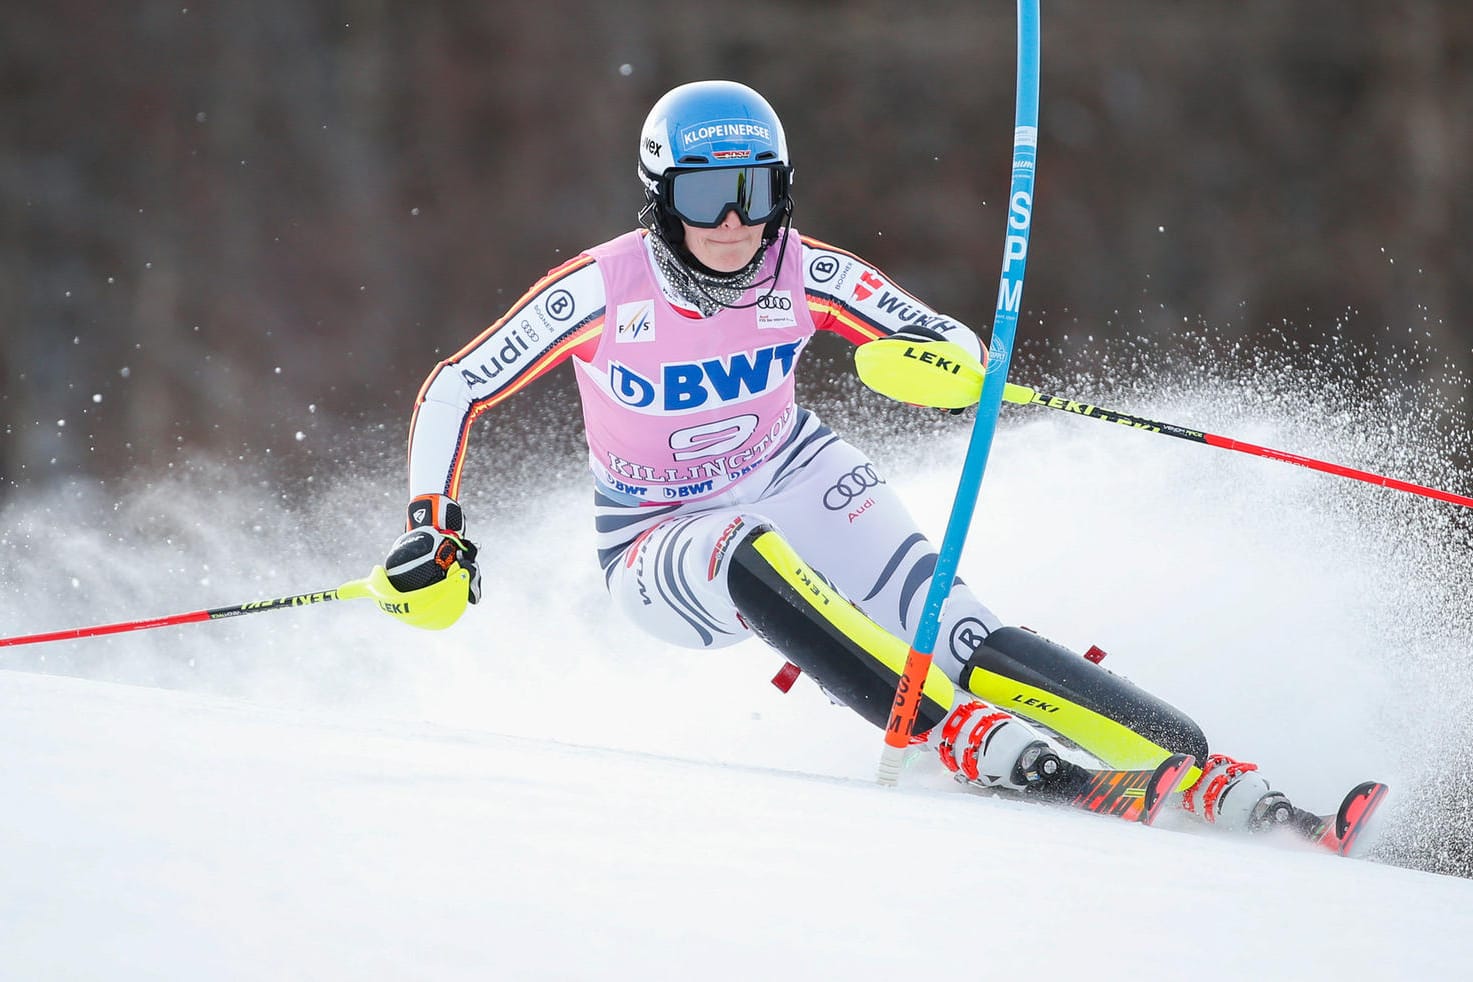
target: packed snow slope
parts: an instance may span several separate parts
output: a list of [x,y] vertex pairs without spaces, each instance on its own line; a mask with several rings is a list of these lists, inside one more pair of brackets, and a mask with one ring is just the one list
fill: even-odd
[[[900,977],[1142,979],[1161,966],[1191,966],[1190,978],[1459,978],[1473,949],[1473,881],[1168,831],[909,784],[889,791],[854,773],[823,775],[749,762],[773,755],[734,744],[719,753],[624,751],[511,733],[263,706],[225,698],[0,671],[0,731],[6,804],[0,815],[0,965],[7,979],[878,979]],[[784,717],[771,727],[801,739],[805,724]],[[735,718],[716,723],[740,737]]]
[[[574,459],[468,475],[468,509],[486,558],[487,599],[445,633],[414,632],[357,601],[0,652],[0,978],[879,978],[947,970],[967,977],[1138,978],[1165,965],[1194,978],[1461,978],[1473,949],[1473,882],[1469,876],[1469,526],[1458,508],[1273,462],[1041,410],[1006,409],[961,573],[1001,615],[1078,649],[1099,643],[1109,666],[1195,715],[1216,748],[1253,761],[1299,804],[1324,812],[1360,779],[1379,778],[1393,787],[1367,859],[1346,860],[1171,826],[1154,829],[965,793],[920,762],[894,790],[873,784],[879,736],[804,681],[786,696],[766,682],[782,661],[757,641],[709,655],[649,642],[612,615],[592,555],[585,484]],[[402,519],[398,450],[283,487],[259,461],[202,464],[106,487],[62,480],[0,512],[0,637],[161,615],[337,586],[376,562]],[[1317,366],[1202,375],[1136,365],[1112,388],[1093,380],[1019,379],[1102,405],[1466,493],[1466,448],[1426,393],[1394,391]],[[939,541],[967,436],[966,421],[882,409],[861,394],[826,413],[867,447]]]

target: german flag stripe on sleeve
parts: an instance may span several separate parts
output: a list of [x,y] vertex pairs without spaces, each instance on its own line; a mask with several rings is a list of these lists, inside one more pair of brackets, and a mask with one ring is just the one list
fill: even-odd
[[[425,465],[437,469],[442,462],[446,466],[445,493],[456,496],[472,424],[484,413],[548,374],[582,344],[593,342],[602,334],[604,319],[602,287],[591,256],[579,255],[548,272],[520,297],[507,312],[450,357],[436,365],[418,391],[410,425],[410,467],[421,466],[419,480],[423,482]],[[432,410],[441,436],[433,437],[434,447],[417,447],[424,461],[415,455],[421,414]],[[444,428],[447,414],[460,422],[452,445]]]
[[877,284],[896,296],[903,297],[918,309],[930,311],[926,305],[896,285],[885,274],[856,254],[803,234],[800,238],[804,247],[837,257],[834,261],[859,272],[853,278],[840,275],[830,277],[839,285],[839,293],[824,288],[828,280],[815,280],[811,262],[806,280],[806,299],[817,329],[834,332],[857,346],[887,336],[901,327],[888,319],[873,317],[861,307],[850,302],[866,284]]

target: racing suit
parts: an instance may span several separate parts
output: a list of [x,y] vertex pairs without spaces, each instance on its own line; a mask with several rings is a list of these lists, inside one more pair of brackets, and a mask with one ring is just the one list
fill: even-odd
[[[566,360],[575,368],[590,451],[598,557],[615,604],[650,634],[684,647],[717,648],[751,637],[753,627],[730,595],[730,572],[738,530],[776,529],[808,567],[883,629],[908,644],[917,627],[937,555],[901,501],[867,457],[795,402],[794,377],[805,346],[816,330],[833,332],[858,345],[911,327],[933,330],[980,358],[981,346],[971,329],[919,302],[858,256],[786,229],[767,247],[762,269],[739,303],[707,318],[662,275],[643,229],[590,249],[551,271],[485,332],[435,368],[420,392],[410,432],[410,492],[457,495],[472,422]],[[968,657],[1000,621],[958,581],[947,603],[935,654],[938,667],[955,683]],[[872,665],[874,706],[854,708],[881,725],[895,682],[889,670]],[[820,678],[825,687],[845,695],[844,679]]]

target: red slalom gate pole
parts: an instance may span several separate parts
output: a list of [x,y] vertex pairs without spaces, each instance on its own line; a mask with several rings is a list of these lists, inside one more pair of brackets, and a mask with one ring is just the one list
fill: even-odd
[[1473,507],[1473,497],[1466,496],[1284,451],[1264,447],[1226,437],[1117,412],[1063,397],[1040,393],[1029,387],[1007,383],[1003,398],[1008,402],[1021,405],[1038,405],[1072,414],[1158,433],[1224,449],[1265,457],[1323,472],[1468,507]]

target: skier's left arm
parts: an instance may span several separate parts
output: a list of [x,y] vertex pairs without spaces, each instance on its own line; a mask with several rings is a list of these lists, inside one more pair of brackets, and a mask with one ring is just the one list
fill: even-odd
[[859,346],[855,359],[858,377],[871,388],[891,398],[911,404],[958,409],[974,404],[979,396],[986,357],[976,333],[955,318],[939,313],[898,286],[877,268],[853,254],[804,235],[805,293],[817,329],[834,332]]

